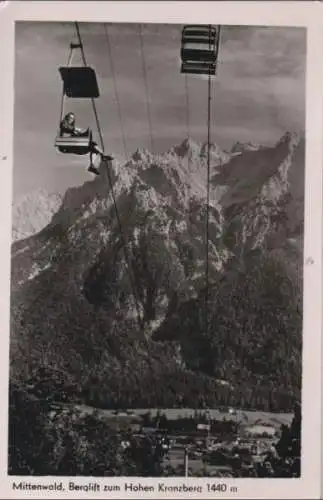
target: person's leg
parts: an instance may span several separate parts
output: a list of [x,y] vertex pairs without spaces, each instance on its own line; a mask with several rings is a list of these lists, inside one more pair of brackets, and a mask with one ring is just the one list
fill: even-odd
[[108,155],[105,154],[98,146],[96,142],[92,142],[91,147],[93,152],[101,156],[102,159],[109,160],[113,160],[114,158],[112,156]]
[[99,175],[99,170],[94,166],[93,161],[93,152],[94,151],[90,150],[90,166],[88,167],[88,171],[97,175]]
[[104,154],[102,150],[100,149],[96,143],[92,143],[92,151],[97,154],[101,156],[105,155]]

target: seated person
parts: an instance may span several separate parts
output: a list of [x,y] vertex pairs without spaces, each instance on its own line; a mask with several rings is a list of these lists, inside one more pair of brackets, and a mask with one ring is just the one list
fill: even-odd
[[76,118],[74,113],[70,112],[69,111],[64,117],[60,124],[60,135],[63,136],[66,134],[70,136],[80,136],[78,137],[87,136],[89,133],[89,129],[80,129],[76,127]]
[[98,169],[94,166],[93,161],[93,155],[100,155],[100,157],[109,160],[114,159],[108,155],[104,155],[103,151],[99,149],[97,143],[92,140],[92,133],[89,129],[81,129],[76,127],[76,119],[74,113],[68,112],[64,117],[60,124],[60,134],[62,137],[66,134],[71,137],[85,137],[89,135],[90,139],[89,143],[90,165],[88,171],[99,175]]

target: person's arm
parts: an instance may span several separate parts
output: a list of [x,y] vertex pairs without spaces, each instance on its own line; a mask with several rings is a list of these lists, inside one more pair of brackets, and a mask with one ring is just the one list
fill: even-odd
[[87,129],[83,129],[76,127],[74,129],[74,133],[78,135],[85,134],[87,131]]

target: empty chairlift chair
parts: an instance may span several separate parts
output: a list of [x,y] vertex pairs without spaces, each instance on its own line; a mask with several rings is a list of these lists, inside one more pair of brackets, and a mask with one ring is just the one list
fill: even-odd
[[208,25],[187,25],[182,29],[181,48],[181,59],[182,63],[181,68],[181,73],[207,75],[216,75],[219,41],[219,27]]

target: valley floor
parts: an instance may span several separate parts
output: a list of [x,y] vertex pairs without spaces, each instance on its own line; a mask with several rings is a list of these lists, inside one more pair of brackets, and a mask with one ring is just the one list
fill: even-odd
[[[239,423],[246,425],[264,424],[279,429],[282,424],[290,425],[293,418],[293,413],[276,413],[264,412],[256,410],[252,411],[239,409],[215,409],[199,410],[188,408],[147,408],[137,409],[115,410],[110,410],[102,409],[98,410],[101,416],[107,418],[114,418],[117,416],[120,418],[132,416],[138,417],[148,412],[153,419],[159,414],[163,414],[170,420],[175,420],[179,418],[193,418],[197,411],[200,413],[207,413],[210,419],[219,420],[226,420],[231,419]],[[85,405],[76,405],[79,410],[85,414],[91,413],[96,410],[93,407]]]

